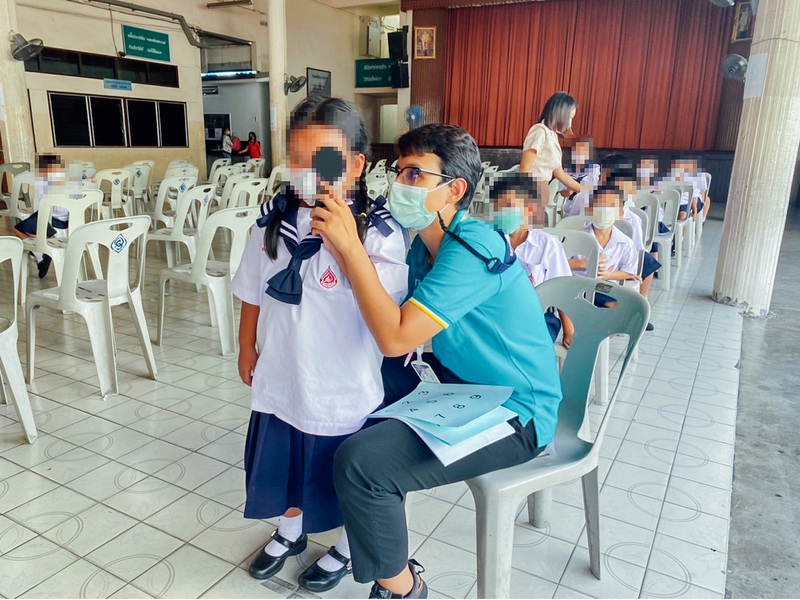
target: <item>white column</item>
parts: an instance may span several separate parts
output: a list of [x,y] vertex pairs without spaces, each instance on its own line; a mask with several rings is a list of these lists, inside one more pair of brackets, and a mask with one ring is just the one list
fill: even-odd
[[[796,0],[761,0],[759,3],[745,94],[754,86],[756,96],[744,100],[713,294],[714,301],[740,305],[748,315],[763,316],[769,309],[800,138],[800,3]],[[762,91],[758,92],[758,55],[767,54]]]
[[284,83],[287,70],[286,17],[286,0],[269,0],[268,5],[269,66],[270,124],[272,159],[274,165],[284,162],[286,150],[286,133],[288,126],[288,117],[289,113],[288,98],[284,92]]
[[0,136],[2,137],[4,157],[7,162],[24,161],[33,164],[34,154],[34,141],[31,115],[26,90],[24,63],[13,58],[11,54],[9,36],[11,31],[18,32],[16,0],[0,0],[0,80],[2,103],[0,107]]

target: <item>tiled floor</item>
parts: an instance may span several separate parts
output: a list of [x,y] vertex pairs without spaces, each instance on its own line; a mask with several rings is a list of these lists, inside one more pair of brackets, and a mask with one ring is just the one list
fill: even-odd
[[[40,439],[32,446],[25,444],[12,407],[0,405],[0,597],[309,597],[295,584],[298,573],[337,539],[336,531],[314,536],[306,553],[289,560],[279,576],[263,584],[249,578],[245,567],[273,529],[273,524],[242,519],[243,485],[242,454],[248,417],[248,390],[238,379],[235,357],[221,358],[216,330],[210,327],[206,296],[177,285],[168,301],[165,342],[156,352],[160,380],[150,381],[126,309],[114,309],[122,394],[103,401],[99,394],[85,326],[77,316],[39,312],[36,379],[30,388]],[[579,481],[556,487],[550,527],[534,530],[521,512],[516,529],[511,593],[516,597],[724,597],[740,343],[742,320],[736,310],[709,301],[722,223],[709,220],[700,246],[666,293],[656,281],[651,297],[654,332],[646,333],[613,412],[602,451],[601,532],[603,579],[599,582],[589,573]],[[459,484],[409,496],[411,550],[425,567],[432,597],[476,597],[473,503],[465,485]],[[145,308],[153,331],[155,324],[157,272],[164,264],[163,252],[151,248],[148,258]],[[367,597],[368,587],[347,579],[327,597]],[[31,290],[42,286],[34,274],[29,280]],[[591,406],[594,420],[604,408]],[[5,270],[0,285],[10,284]],[[43,285],[56,285],[51,274]]]

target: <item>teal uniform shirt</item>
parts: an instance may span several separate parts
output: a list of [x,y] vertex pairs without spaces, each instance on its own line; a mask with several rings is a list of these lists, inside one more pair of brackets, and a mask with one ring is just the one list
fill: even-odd
[[[530,281],[518,262],[499,275],[490,273],[484,263],[456,241],[445,235],[434,263],[430,265],[430,254],[420,238],[415,239],[408,254],[410,302],[444,328],[433,339],[433,352],[443,365],[464,381],[471,383],[514,387],[514,392],[504,406],[516,413],[524,426],[533,418],[538,445],[543,446],[552,441],[557,421],[557,412],[562,396],[560,379],[553,343],[545,323],[542,306]],[[456,215],[450,229],[485,257],[505,257],[506,250],[503,238],[487,225],[472,218],[463,219],[463,212]]]

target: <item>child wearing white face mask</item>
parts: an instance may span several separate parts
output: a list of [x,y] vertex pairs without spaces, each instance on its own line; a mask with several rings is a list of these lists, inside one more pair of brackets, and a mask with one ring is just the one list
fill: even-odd
[[[311,211],[316,202],[333,190],[344,195],[355,218],[358,238],[385,292],[398,304],[407,292],[406,244],[400,229],[378,201],[370,206],[362,176],[369,144],[363,121],[355,106],[339,99],[316,97],[307,98],[293,113],[288,134],[289,185],[262,206],[262,215],[255,225],[230,289],[242,301],[238,364],[241,380],[251,388],[251,412],[244,457],[246,492],[244,518],[263,519],[281,516],[278,528],[252,561],[248,571],[255,579],[267,579],[280,572],[287,558],[307,549],[307,535],[340,527],[344,522],[333,482],[333,455],[341,443],[364,426],[368,415],[382,404],[384,393],[380,371],[382,356],[359,311],[351,283],[322,238],[312,233]],[[352,571],[348,538],[343,529],[337,543],[298,577],[299,586],[316,593],[330,590]]]
[[575,141],[570,154],[570,165],[567,172],[586,189],[579,192],[573,192],[563,185],[559,183],[559,193],[566,198],[562,211],[563,216],[585,215],[591,198],[592,190],[600,184],[601,174],[601,167],[595,161],[593,141],[589,138],[582,138]]
[[[597,278],[609,281],[618,281],[629,280],[642,281],[638,273],[638,254],[632,240],[613,224],[620,219],[623,194],[618,188],[603,185],[594,193],[590,206],[591,212],[591,222],[582,230],[593,235],[601,246],[602,252]],[[586,276],[586,257],[577,256],[568,260],[575,275]],[[596,294],[596,304],[605,304],[613,299]]]
[[[562,245],[556,237],[542,230],[545,220],[544,211],[538,199],[537,182],[531,178],[521,173],[511,173],[495,180],[490,191],[491,199],[490,222],[495,229],[506,234],[519,262],[526,272],[531,282],[534,286],[556,277],[573,276]],[[574,327],[568,317],[561,311],[547,311],[545,315],[545,321],[554,343],[563,326],[562,346],[569,348],[574,332]]]

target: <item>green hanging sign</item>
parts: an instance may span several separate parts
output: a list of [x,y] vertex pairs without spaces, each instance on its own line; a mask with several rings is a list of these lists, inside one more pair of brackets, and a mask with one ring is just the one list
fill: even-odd
[[168,34],[153,31],[126,25],[122,25],[123,33],[124,47],[126,55],[169,62],[170,58],[169,38]]
[[391,66],[398,61],[391,59],[360,59],[355,61],[355,88],[387,87],[391,87]]

